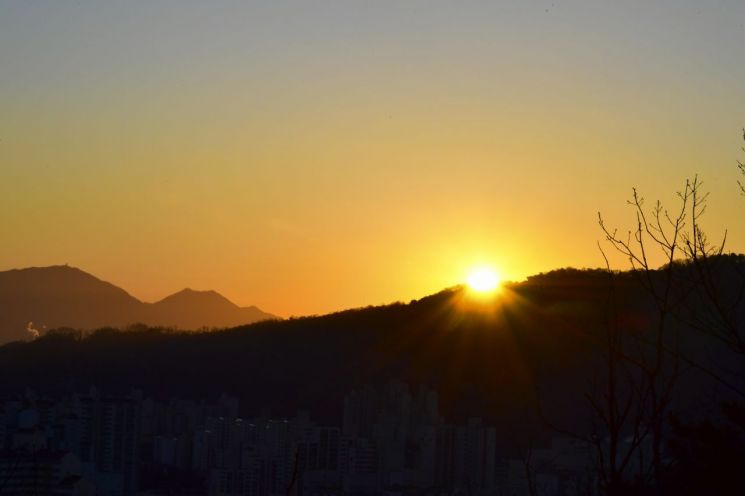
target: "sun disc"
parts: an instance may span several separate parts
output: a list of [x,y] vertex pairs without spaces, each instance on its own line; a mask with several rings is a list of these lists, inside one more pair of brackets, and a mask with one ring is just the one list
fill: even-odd
[[497,289],[500,283],[500,278],[496,271],[487,267],[480,267],[471,271],[467,279],[467,285],[472,290],[481,293],[491,292]]

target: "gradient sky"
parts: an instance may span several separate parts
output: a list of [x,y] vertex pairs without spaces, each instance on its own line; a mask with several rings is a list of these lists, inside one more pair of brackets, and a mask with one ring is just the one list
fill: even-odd
[[470,266],[489,262],[511,280],[562,266],[599,267],[597,212],[602,210],[610,224],[631,228],[633,217],[625,202],[635,185],[650,199],[671,200],[686,178],[699,172],[712,194],[706,222],[713,233],[729,227],[729,250],[745,252],[745,198],[738,196],[736,160],[744,158],[742,134],[745,118],[745,1],[514,2],[418,1],[258,2],[0,1],[0,269],[70,263],[118,285],[149,302],[185,287],[217,290],[237,303],[289,316],[416,298],[462,281]]

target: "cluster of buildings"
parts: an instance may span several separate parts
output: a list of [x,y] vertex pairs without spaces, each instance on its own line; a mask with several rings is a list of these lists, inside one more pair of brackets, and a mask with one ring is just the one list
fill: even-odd
[[437,394],[423,386],[412,394],[406,385],[394,381],[381,390],[366,388],[349,393],[344,400],[342,426],[321,426],[313,422],[307,413],[299,412],[287,420],[271,418],[268,414],[249,419],[240,417],[237,399],[225,396],[212,403],[182,400],[154,401],[136,392],[122,399],[92,391],[53,400],[37,397],[32,393],[0,403],[0,494],[125,495],[203,494],[212,496],[437,495],[456,495],[589,494],[594,484],[588,446],[559,438],[549,448],[534,450],[518,460],[498,456],[496,430],[473,418],[463,425],[446,424],[439,414]]
[[94,391],[87,395],[74,395],[56,400],[38,398],[30,391],[21,398],[5,400],[0,405],[0,495],[65,495],[134,494],[137,488],[139,439],[140,402],[135,398],[118,398],[102,397]]

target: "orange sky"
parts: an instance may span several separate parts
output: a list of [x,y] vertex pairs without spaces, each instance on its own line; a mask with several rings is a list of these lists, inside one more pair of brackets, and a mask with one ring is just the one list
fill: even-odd
[[118,285],[149,302],[185,287],[217,290],[235,302],[287,316],[416,298],[463,281],[470,266],[490,263],[512,280],[561,266],[599,266],[597,210],[605,212],[610,224],[631,227],[631,213],[624,203],[635,185],[650,199],[670,200],[687,177],[699,172],[712,194],[707,221],[713,233],[729,227],[729,249],[745,252],[744,199],[738,195],[736,159],[745,159],[741,129],[745,124],[745,66],[742,62],[744,4],[722,1],[703,11],[692,1],[639,6],[600,6],[593,2],[544,2],[491,5],[417,1],[364,4],[322,2],[312,6],[273,1],[270,6],[168,2],[115,5],[10,2],[0,5],[0,269],[68,263]]

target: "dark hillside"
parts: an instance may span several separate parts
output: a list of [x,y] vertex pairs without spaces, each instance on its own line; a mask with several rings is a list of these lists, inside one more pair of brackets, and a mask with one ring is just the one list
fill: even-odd
[[[136,386],[160,397],[210,398],[223,392],[238,396],[247,414],[269,406],[276,414],[289,415],[299,408],[308,409],[320,420],[338,421],[344,395],[354,388],[399,378],[413,384],[426,383],[439,391],[442,411],[454,419],[477,415],[514,430],[521,426],[538,425],[536,393],[553,418],[568,419],[577,426],[583,423],[577,406],[584,406],[583,394],[603,363],[598,343],[607,322],[608,276],[600,271],[563,270],[537,276],[503,289],[493,301],[474,299],[464,288],[454,288],[408,303],[358,309],[323,316],[264,322],[211,333],[176,333],[154,329],[121,331],[103,329],[81,340],[72,333],[54,333],[32,342],[10,344],[0,348],[0,388],[6,392],[26,387],[41,389],[79,389],[94,385],[110,390],[126,391]],[[627,332],[644,334],[654,323],[653,305],[632,274],[620,274],[615,278],[616,308],[613,319]],[[687,402],[699,397],[706,384],[687,373],[684,391]],[[702,339],[678,323],[686,349],[698,350]],[[686,295],[689,304],[696,295]]]

